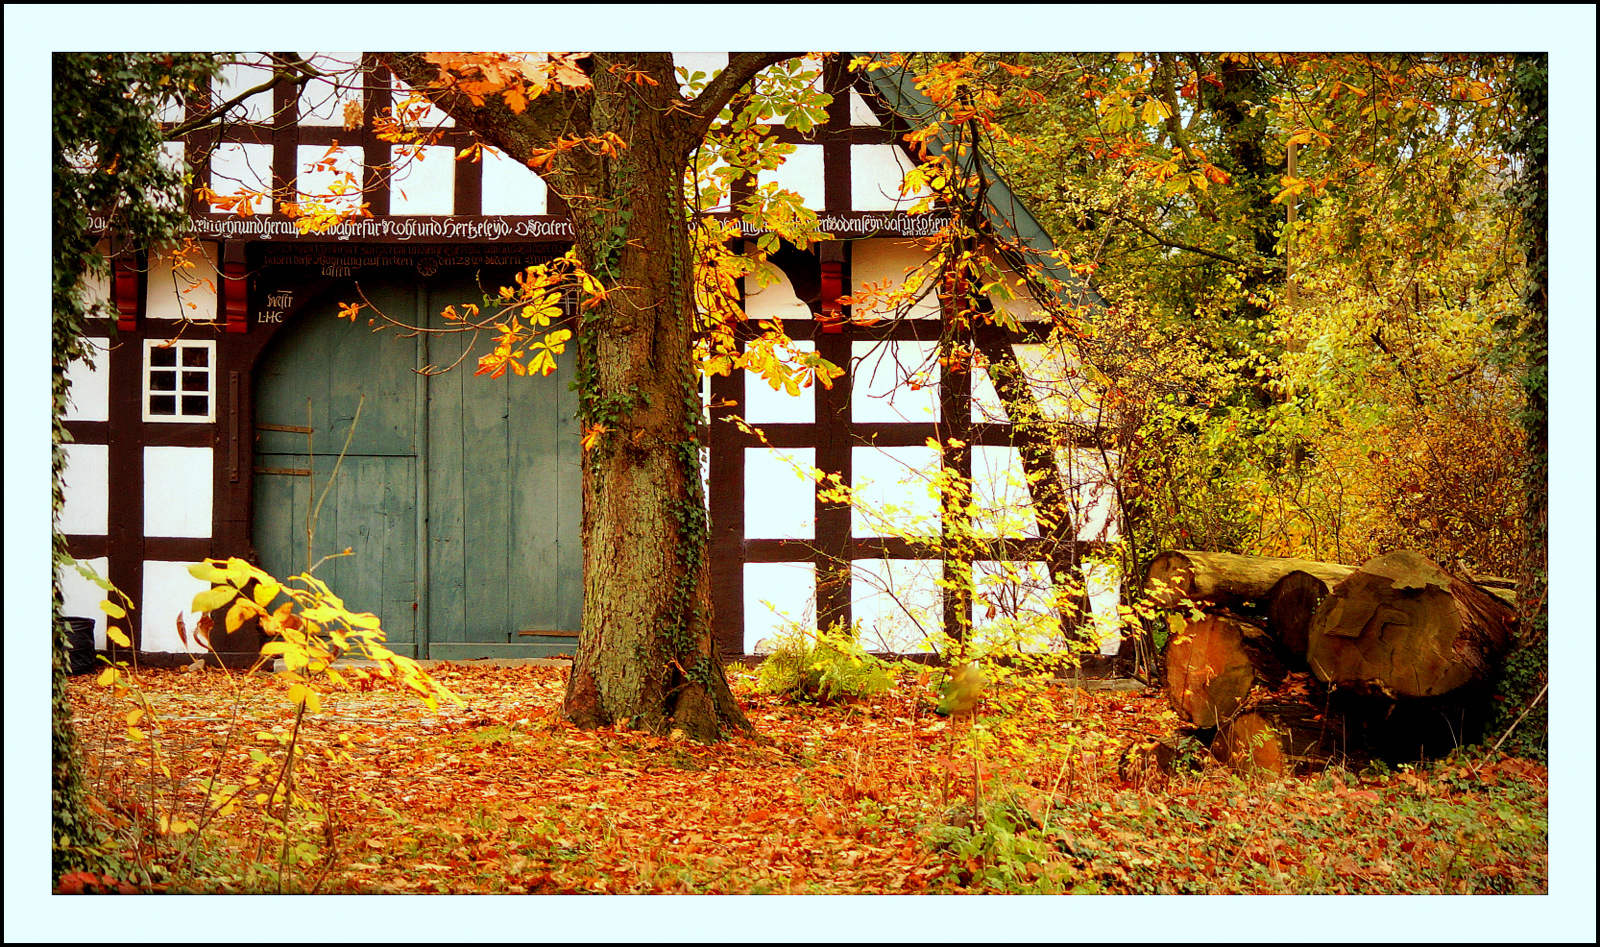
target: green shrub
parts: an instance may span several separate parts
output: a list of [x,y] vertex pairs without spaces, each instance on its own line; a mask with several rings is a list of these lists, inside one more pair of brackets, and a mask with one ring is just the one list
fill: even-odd
[[791,626],[774,640],[774,651],[757,667],[757,687],[761,692],[785,695],[791,698],[825,703],[883,693],[892,685],[895,670],[893,665],[869,653],[861,646],[853,629],[848,633],[838,624],[824,632]]

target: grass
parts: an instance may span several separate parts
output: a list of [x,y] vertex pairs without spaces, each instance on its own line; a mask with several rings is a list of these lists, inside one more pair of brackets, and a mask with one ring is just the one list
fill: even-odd
[[[260,803],[287,751],[280,739],[293,729],[293,711],[271,679],[143,670],[139,680],[160,728],[141,720],[163,755],[125,732],[128,706],[84,676],[70,684],[97,813],[116,848],[140,866],[135,882],[145,890],[215,892],[422,893],[675,893],[1480,894],[1548,891],[1546,770],[1528,761],[1463,753],[1438,763],[1356,774],[1339,769],[1273,783],[1244,782],[1210,761],[1159,786],[1126,783],[1118,774],[1118,756],[1128,744],[1172,733],[1176,722],[1159,695],[1072,691],[1043,682],[988,697],[972,721],[935,717],[933,688],[902,678],[890,692],[855,703],[822,708],[758,694],[750,675],[736,671],[734,686],[762,737],[706,746],[633,732],[579,732],[560,719],[562,672],[557,669],[446,666],[435,671],[469,706],[431,711],[390,690],[327,695],[322,715],[306,715],[286,838],[279,803]],[[234,811],[203,820],[203,780],[215,773],[219,784],[244,786]],[[202,826],[179,834],[171,827],[188,819]]]

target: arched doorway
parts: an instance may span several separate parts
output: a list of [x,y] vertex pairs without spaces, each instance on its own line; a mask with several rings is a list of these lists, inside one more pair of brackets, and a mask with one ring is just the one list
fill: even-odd
[[[338,305],[358,298],[348,285],[310,303],[264,352],[255,374],[256,460],[253,538],[264,567],[278,575],[295,574],[349,547],[353,554],[323,561],[315,573],[353,608],[377,613],[394,650],[434,659],[569,653],[581,619],[580,460],[571,350],[558,359],[558,372],[546,378],[473,376],[474,355],[444,374],[419,375],[422,365],[451,366],[470,339],[454,334],[378,332],[336,317]],[[366,270],[359,281],[366,298],[400,321],[442,329],[437,313],[447,306],[483,300],[474,275],[446,269],[426,280],[406,270]]]

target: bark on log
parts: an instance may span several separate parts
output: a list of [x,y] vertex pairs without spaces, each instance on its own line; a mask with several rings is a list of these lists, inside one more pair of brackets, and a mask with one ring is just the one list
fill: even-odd
[[1276,779],[1296,772],[1302,774],[1343,760],[1348,752],[1343,720],[1339,714],[1324,714],[1309,705],[1296,703],[1265,703],[1251,708],[1224,724],[1211,744],[1213,756],[1241,775]]
[[1165,689],[1171,706],[1186,723],[1203,728],[1214,727],[1234,714],[1247,698],[1257,678],[1282,680],[1283,666],[1272,659],[1259,630],[1225,616],[1207,615],[1197,620],[1173,619],[1174,630],[1167,644],[1165,659]]
[[1437,564],[1412,551],[1398,551],[1370,560],[1334,588],[1316,611],[1310,626],[1307,659],[1312,671],[1324,682],[1364,693],[1381,694],[1393,698],[1431,697],[1487,681],[1511,644],[1515,629],[1516,613],[1483,590],[1446,574]]
[[1145,590],[1157,607],[1176,608],[1191,602],[1227,607],[1247,611],[1259,611],[1272,587],[1289,572],[1302,571],[1334,585],[1354,571],[1352,567],[1335,563],[1295,559],[1243,556],[1233,554],[1175,550],[1160,553],[1152,560],[1147,572]]

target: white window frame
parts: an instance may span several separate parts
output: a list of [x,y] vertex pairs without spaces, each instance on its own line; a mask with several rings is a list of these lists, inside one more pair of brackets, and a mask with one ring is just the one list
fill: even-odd
[[[145,422],[172,423],[214,423],[216,415],[216,344],[214,340],[179,340],[168,346],[164,340],[148,339],[144,342],[142,369],[142,417]],[[184,351],[197,349],[207,352],[204,371],[206,376],[206,412],[202,414],[183,414],[183,398],[202,395],[198,390],[184,391],[183,374],[199,371],[197,367],[184,367]],[[174,414],[153,414],[151,410],[151,397],[169,395],[175,398]],[[152,388],[152,374],[156,371],[172,371],[175,376],[174,389]],[[157,348],[175,352],[175,364],[171,366],[152,366],[152,354]]]

